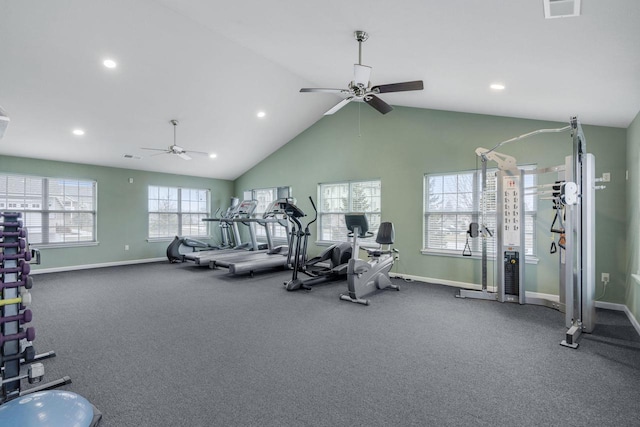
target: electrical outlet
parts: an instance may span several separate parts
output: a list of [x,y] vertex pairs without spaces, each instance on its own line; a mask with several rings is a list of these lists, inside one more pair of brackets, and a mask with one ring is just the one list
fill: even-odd
[[609,283],[610,279],[609,273],[602,273],[601,276],[601,281],[605,283]]
[[124,248],[125,251],[128,251],[129,249],[129,245],[125,245]]
[[603,178],[603,182],[610,182],[611,178],[611,174],[607,172],[608,173],[603,173],[602,178]]

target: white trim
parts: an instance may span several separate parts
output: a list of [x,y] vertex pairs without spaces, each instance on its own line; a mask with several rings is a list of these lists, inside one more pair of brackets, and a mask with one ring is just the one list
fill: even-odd
[[530,291],[526,291],[526,297],[528,297],[547,300],[553,302],[559,303],[560,299],[559,295],[549,294]]
[[156,262],[161,261],[167,261],[166,257],[157,257],[159,258],[140,259],[136,260],[120,261],[111,262],[95,264],[91,264],[79,265],[60,267],[46,268],[34,270],[31,270],[31,275],[43,274],[48,273],[72,271],[90,269],[108,267],[128,265],[148,263]]
[[58,249],[62,248],[66,249],[78,247],[84,247],[99,246],[100,242],[98,241],[83,241],[81,242],[72,242],[50,243],[46,244],[38,243],[33,244],[29,243],[29,246],[39,249]]
[[[454,281],[443,279],[426,277],[390,272],[390,276],[398,278],[435,284],[439,284],[454,287],[476,290],[481,290],[481,284]],[[640,335],[640,323],[626,305],[601,301],[596,301],[594,305],[598,308],[616,311],[621,311],[625,313],[638,334]],[[559,296],[557,295],[526,291],[526,295],[529,297],[539,298],[557,302],[559,301]]]
[[596,308],[600,308],[605,309],[616,311],[625,311],[626,309],[626,305],[622,304],[613,303],[602,301],[595,301],[595,304]]
[[640,324],[633,314],[625,304],[624,307],[624,311],[637,332],[640,336]]
[[638,334],[640,335],[640,324],[631,311],[625,304],[612,303],[601,301],[596,301],[595,305],[598,308],[624,312],[627,316],[629,320]]

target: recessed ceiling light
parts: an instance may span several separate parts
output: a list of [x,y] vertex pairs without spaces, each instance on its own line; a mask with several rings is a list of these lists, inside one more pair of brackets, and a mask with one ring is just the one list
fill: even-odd
[[85,134],[85,131],[81,129],[74,129],[72,132],[74,135],[81,136]]
[[110,69],[116,68],[117,64],[114,60],[110,59],[107,59],[103,61],[103,65],[108,68],[112,68]]
[[213,159],[217,157],[217,154],[214,153],[210,153],[212,154],[209,154],[209,156],[212,160]]
[[498,83],[494,83],[490,85],[490,88],[493,90],[499,90],[497,91],[503,90],[505,89],[505,85]]
[[264,111],[260,111],[257,113],[257,117],[262,118],[266,116],[266,113]]

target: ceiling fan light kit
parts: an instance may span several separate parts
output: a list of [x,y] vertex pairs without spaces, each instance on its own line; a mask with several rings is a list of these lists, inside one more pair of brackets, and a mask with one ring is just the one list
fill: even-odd
[[391,106],[381,99],[376,96],[377,94],[395,92],[421,90],[425,88],[422,80],[382,85],[372,86],[370,81],[371,67],[362,64],[362,43],[368,39],[369,35],[364,31],[359,30],[354,32],[354,36],[359,45],[358,58],[358,64],[354,64],[354,78],[349,84],[347,89],[311,88],[302,88],[299,92],[318,92],[333,93],[345,96],[343,100],[327,111],[324,115],[330,115],[335,113],[353,100],[359,101],[363,101],[381,113],[386,114],[394,109]]

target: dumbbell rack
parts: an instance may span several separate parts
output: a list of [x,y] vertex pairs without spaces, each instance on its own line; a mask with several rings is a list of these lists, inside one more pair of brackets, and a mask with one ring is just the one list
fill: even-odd
[[41,381],[44,374],[43,363],[33,363],[28,368],[28,374],[20,375],[23,365],[55,355],[54,351],[37,355],[31,343],[35,338],[35,328],[24,326],[32,320],[32,313],[27,307],[31,301],[31,295],[29,291],[32,287],[33,281],[29,274],[32,255],[27,242],[27,229],[23,227],[19,212],[0,212],[0,400],[0,404],[23,395],[54,388],[71,382],[70,378],[66,376],[60,379],[23,390],[21,388],[21,380],[26,379],[32,384]]

